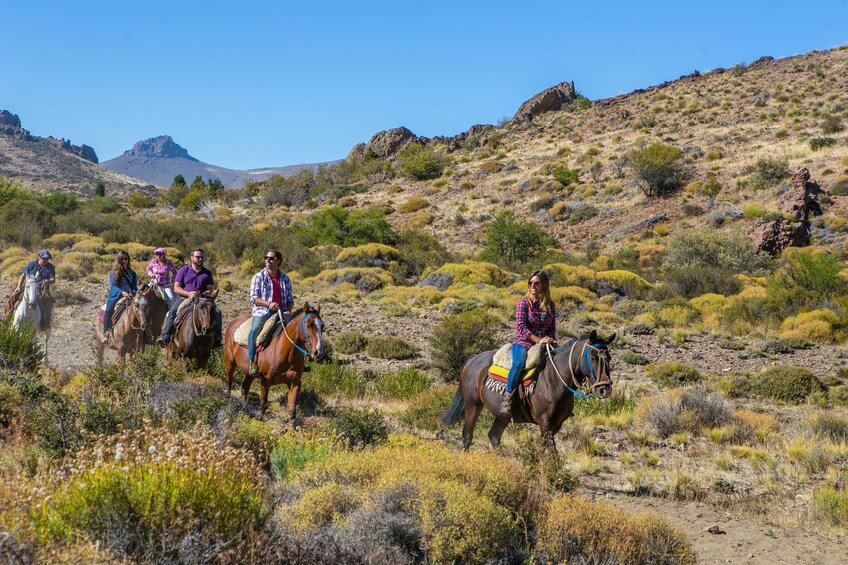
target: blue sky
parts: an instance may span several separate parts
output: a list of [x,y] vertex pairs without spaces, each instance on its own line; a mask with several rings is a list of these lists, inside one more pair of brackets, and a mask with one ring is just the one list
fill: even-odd
[[167,133],[199,160],[226,167],[242,169],[326,161],[344,157],[350,148],[380,130],[404,125],[420,136],[454,135],[477,123],[495,123],[535,93],[564,80],[573,80],[579,92],[594,100],[672,80],[684,74],[753,61],[766,54],[776,58],[835,47],[848,43],[848,0],[802,2],[725,0],[693,3],[657,1],[556,2],[446,1],[271,2],[255,1],[28,1],[2,2],[3,55],[0,70],[0,108],[16,113],[33,135],[63,137],[93,146],[101,160],[115,158],[139,140]]

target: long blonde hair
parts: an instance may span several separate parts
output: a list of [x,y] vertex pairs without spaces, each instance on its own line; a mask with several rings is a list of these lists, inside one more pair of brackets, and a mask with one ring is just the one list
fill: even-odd
[[[126,268],[127,272],[132,271],[130,266],[131,260],[127,251],[121,249],[116,255],[115,261],[112,272],[113,272],[113,281],[116,286],[120,286],[120,277],[122,273],[123,266],[122,261],[123,257],[127,259]],[[129,285],[129,280],[126,281]]]
[[544,311],[549,311],[553,303],[551,299],[549,277],[543,270],[538,270],[533,272],[528,279],[528,289],[525,296],[532,302],[533,297],[530,291],[529,284],[534,277],[539,277],[541,284],[540,293],[539,291],[540,308]]

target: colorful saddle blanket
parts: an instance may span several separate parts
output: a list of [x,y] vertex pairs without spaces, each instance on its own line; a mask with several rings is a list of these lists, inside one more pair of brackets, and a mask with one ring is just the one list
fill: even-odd
[[[113,312],[111,325],[114,327],[120,319],[130,302],[126,297],[122,297],[116,304]],[[98,312],[97,318],[99,323],[103,324],[105,317],[105,313],[106,305],[104,304]]]
[[[272,337],[276,335],[281,327],[278,316],[271,316],[265,323],[256,336],[257,352],[265,348]],[[253,318],[249,318],[241,324],[236,329],[233,336],[235,342],[246,349],[250,329]]]
[[[509,369],[498,365],[493,365],[489,367],[486,380],[484,386],[488,389],[499,394],[505,394],[506,390],[506,386]],[[522,397],[528,397],[534,393],[538,374],[538,366],[526,370],[522,372],[519,387],[519,392]]]

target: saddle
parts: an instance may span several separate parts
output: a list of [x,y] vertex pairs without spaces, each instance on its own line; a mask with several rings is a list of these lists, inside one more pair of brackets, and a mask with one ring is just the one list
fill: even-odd
[[[266,347],[272,338],[280,333],[282,326],[279,322],[279,317],[275,315],[269,318],[262,327],[255,338],[257,352],[261,351]],[[248,318],[237,327],[233,335],[234,341],[243,348],[246,348],[250,330],[252,319]]]
[[[493,364],[489,367],[484,385],[488,389],[502,395],[506,393],[507,377],[512,364],[511,343],[507,343],[494,354]],[[543,348],[540,343],[529,348],[524,368],[521,374],[518,389],[522,399],[531,396],[534,392],[538,374],[544,366]]]
[[[116,304],[112,315],[111,326],[113,329],[127,308],[131,300],[123,296]],[[106,305],[104,304],[98,312],[98,321],[101,325],[104,322]]]

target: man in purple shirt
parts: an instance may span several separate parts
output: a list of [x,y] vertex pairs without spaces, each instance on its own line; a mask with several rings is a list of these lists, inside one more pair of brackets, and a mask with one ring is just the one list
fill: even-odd
[[[198,248],[191,252],[189,264],[182,267],[176,273],[173,290],[176,295],[170,305],[161,336],[157,341],[163,347],[168,344],[174,331],[174,320],[179,306],[187,299],[193,299],[202,294],[211,294],[214,290],[214,279],[212,273],[203,264],[205,257],[204,251]],[[220,310],[216,307],[214,312],[215,334],[215,348],[222,347],[222,323]]]

